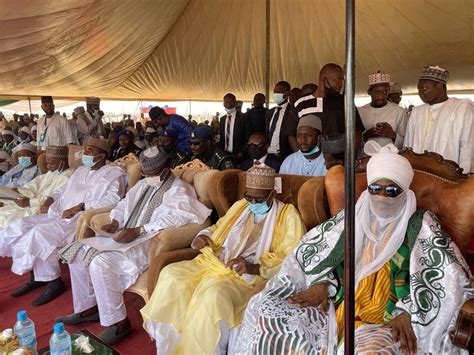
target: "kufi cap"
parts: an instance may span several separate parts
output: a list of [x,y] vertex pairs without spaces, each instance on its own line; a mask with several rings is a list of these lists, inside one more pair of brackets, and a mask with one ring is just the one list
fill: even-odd
[[163,128],[159,130],[158,133],[159,136],[166,136],[176,138],[178,137],[178,134],[176,130],[168,128]]
[[391,143],[390,143],[382,147],[376,142],[371,140],[364,145],[364,152],[371,157],[367,165],[367,181],[369,185],[380,179],[388,179],[399,185],[404,191],[408,190],[413,179],[414,173],[413,169],[409,161],[404,157],[398,154],[398,148]]
[[151,109],[150,109],[149,113],[149,117],[153,120],[157,118],[159,116],[165,113],[166,113],[165,110],[157,106],[156,106]]
[[19,130],[22,132],[24,132],[28,134],[29,135],[31,135],[31,131],[29,127],[28,126],[24,126]]
[[31,132],[36,131],[37,131],[37,125],[33,125],[31,128]]
[[320,132],[322,132],[322,127],[321,118],[317,116],[312,114],[308,114],[300,118],[298,125],[298,129],[301,127],[311,127],[316,129]]
[[10,130],[5,130],[5,129],[1,131],[1,134],[4,135],[10,135],[14,136],[14,132]]
[[273,190],[275,185],[275,176],[276,174],[274,169],[267,166],[253,166],[247,171],[246,176],[246,188],[265,190]]
[[99,105],[100,103],[100,98],[96,97],[86,97],[86,103],[89,104],[95,104]]
[[157,130],[151,127],[147,127],[145,133],[148,134],[156,133],[157,131]]
[[155,146],[154,146],[147,149],[141,153],[139,158],[143,174],[144,173],[155,171],[164,167],[170,160],[170,156],[164,151]]
[[44,103],[50,102],[54,102],[53,99],[53,97],[51,96],[41,96],[41,102]]
[[79,114],[85,113],[85,108],[83,106],[79,106],[73,109],[74,113]]
[[390,89],[389,94],[400,93],[400,94],[402,93],[401,84],[397,82],[391,82],[390,85]]
[[98,148],[107,152],[108,153],[110,153],[110,146],[107,140],[105,140],[93,137],[89,137],[89,138],[86,145],[92,146]]
[[16,147],[15,147],[14,151],[22,151],[24,150],[29,151],[35,153],[37,152],[37,147],[29,143],[23,143],[21,144],[20,144]]
[[386,73],[381,73],[383,72],[379,71],[377,73],[369,75],[369,87],[381,84],[386,84],[390,85],[390,74]]
[[437,66],[431,66],[427,67],[424,67],[421,72],[419,79],[420,80],[429,80],[445,84],[447,84],[449,77],[449,72],[446,70]]
[[212,139],[212,132],[210,128],[211,127],[201,126],[197,126],[190,134],[190,139],[193,143],[194,140],[195,142],[200,141],[206,139]]
[[46,149],[46,156],[55,159],[62,159],[60,160],[68,159],[68,147],[66,146],[58,146],[48,145]]
[[335,154],[342,153],[345,151],[345,134],[335,134],[333,135],[328,135],[321,137],[321,149],[323,153]]

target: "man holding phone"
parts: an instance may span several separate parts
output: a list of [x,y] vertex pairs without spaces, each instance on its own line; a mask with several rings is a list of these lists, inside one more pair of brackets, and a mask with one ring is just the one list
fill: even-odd
[[83,145],[87,141],[89,137],[104,137],[105,132],[104,127],[102,120],[103,113],[100,109],[100,99],[96,97],[86,97],[86,111],[82,108],[78,108],[76,112],[77,116],[77,123],[78,139],[80,144]]

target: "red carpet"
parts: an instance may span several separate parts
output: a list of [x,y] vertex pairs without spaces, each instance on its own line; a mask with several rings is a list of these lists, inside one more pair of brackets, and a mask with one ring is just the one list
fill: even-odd
[[[18,298],[14,298],[10,296],[10,292],[14,289],[22,285],[28,279],[29,275],[18,276],[10,271],[11,263],[11,258],[0,258],[0,331],[6,328],[12,328],[16,320],[16,312],[23,309],[28,312],[28,316],[35,324],[38,345],[38,349],[47,345],[52,332],[55,317],[72,313],[73,311],[69,272],[67,265],[62,266],[63,273],[62,278],[68,288],[67,292],[48,304],[39,307],[35,307],[31,305],[32,300],[42,291],[42,288],[37,289],[28,294]],[[114,346],[114,349],[118,351],[123,355],[131,354],[156,354],[156,349],[154,343],[142,327],[142,319],[139,310],[143,307],[144,303],[143,299],[139,296],[133,293],[125,292],[125,299],[128,315],[133,327],[132,334]],[[85,323],[77,326],[67,326],[66,328],[69,333],[73,333],[82,329],[86,329],[97,336],[104,328],[98,323]]]

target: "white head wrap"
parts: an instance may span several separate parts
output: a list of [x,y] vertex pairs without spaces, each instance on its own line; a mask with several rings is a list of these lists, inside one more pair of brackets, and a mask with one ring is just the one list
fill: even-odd
[[22,132],[24,132],[28,134],[29,135],[31,135],[31,131],[30,130],[27,126],[23,126],[20,130]]
[[402,193],[395,198],[377,195],[371,195],[365,190],[358,200],[355,209],[355,249],[356,271],[355,277],[356,287],[361,280],[379,270],[388,261],[392,258],[400,247],[404,240],[409,220],[416,209],[416,198],[414,192],[409,189],[414,174],[411,166],[407,159],[397,154],[398,150],[392,143],[381,148],[375,141],[368,141],[363,149],[367,154],[372,155],[367,166],[367,179],[369,184],[383,178],[393,181],[403,189]]
[[14,149],[15,152],[18,151],[26,150],[35,153],[37,153],[37,147],[29,143],[23,143],[21,144],[20,144],[16,147]]
[[13,131],[9,130],[2,130],[1,133],[3,135],[10,135],[15,136]]
[[157,131],[153,128],[151,127],[147,127],[146,131],[144,132],[147,133],[156,133]]

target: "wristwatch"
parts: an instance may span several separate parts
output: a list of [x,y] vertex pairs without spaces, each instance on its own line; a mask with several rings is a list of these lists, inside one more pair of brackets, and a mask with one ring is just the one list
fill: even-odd
[[140,236],[145,234],[146,232],[144,226],[142,226],[144,225],[140,226],[139,230],[139,234]]

